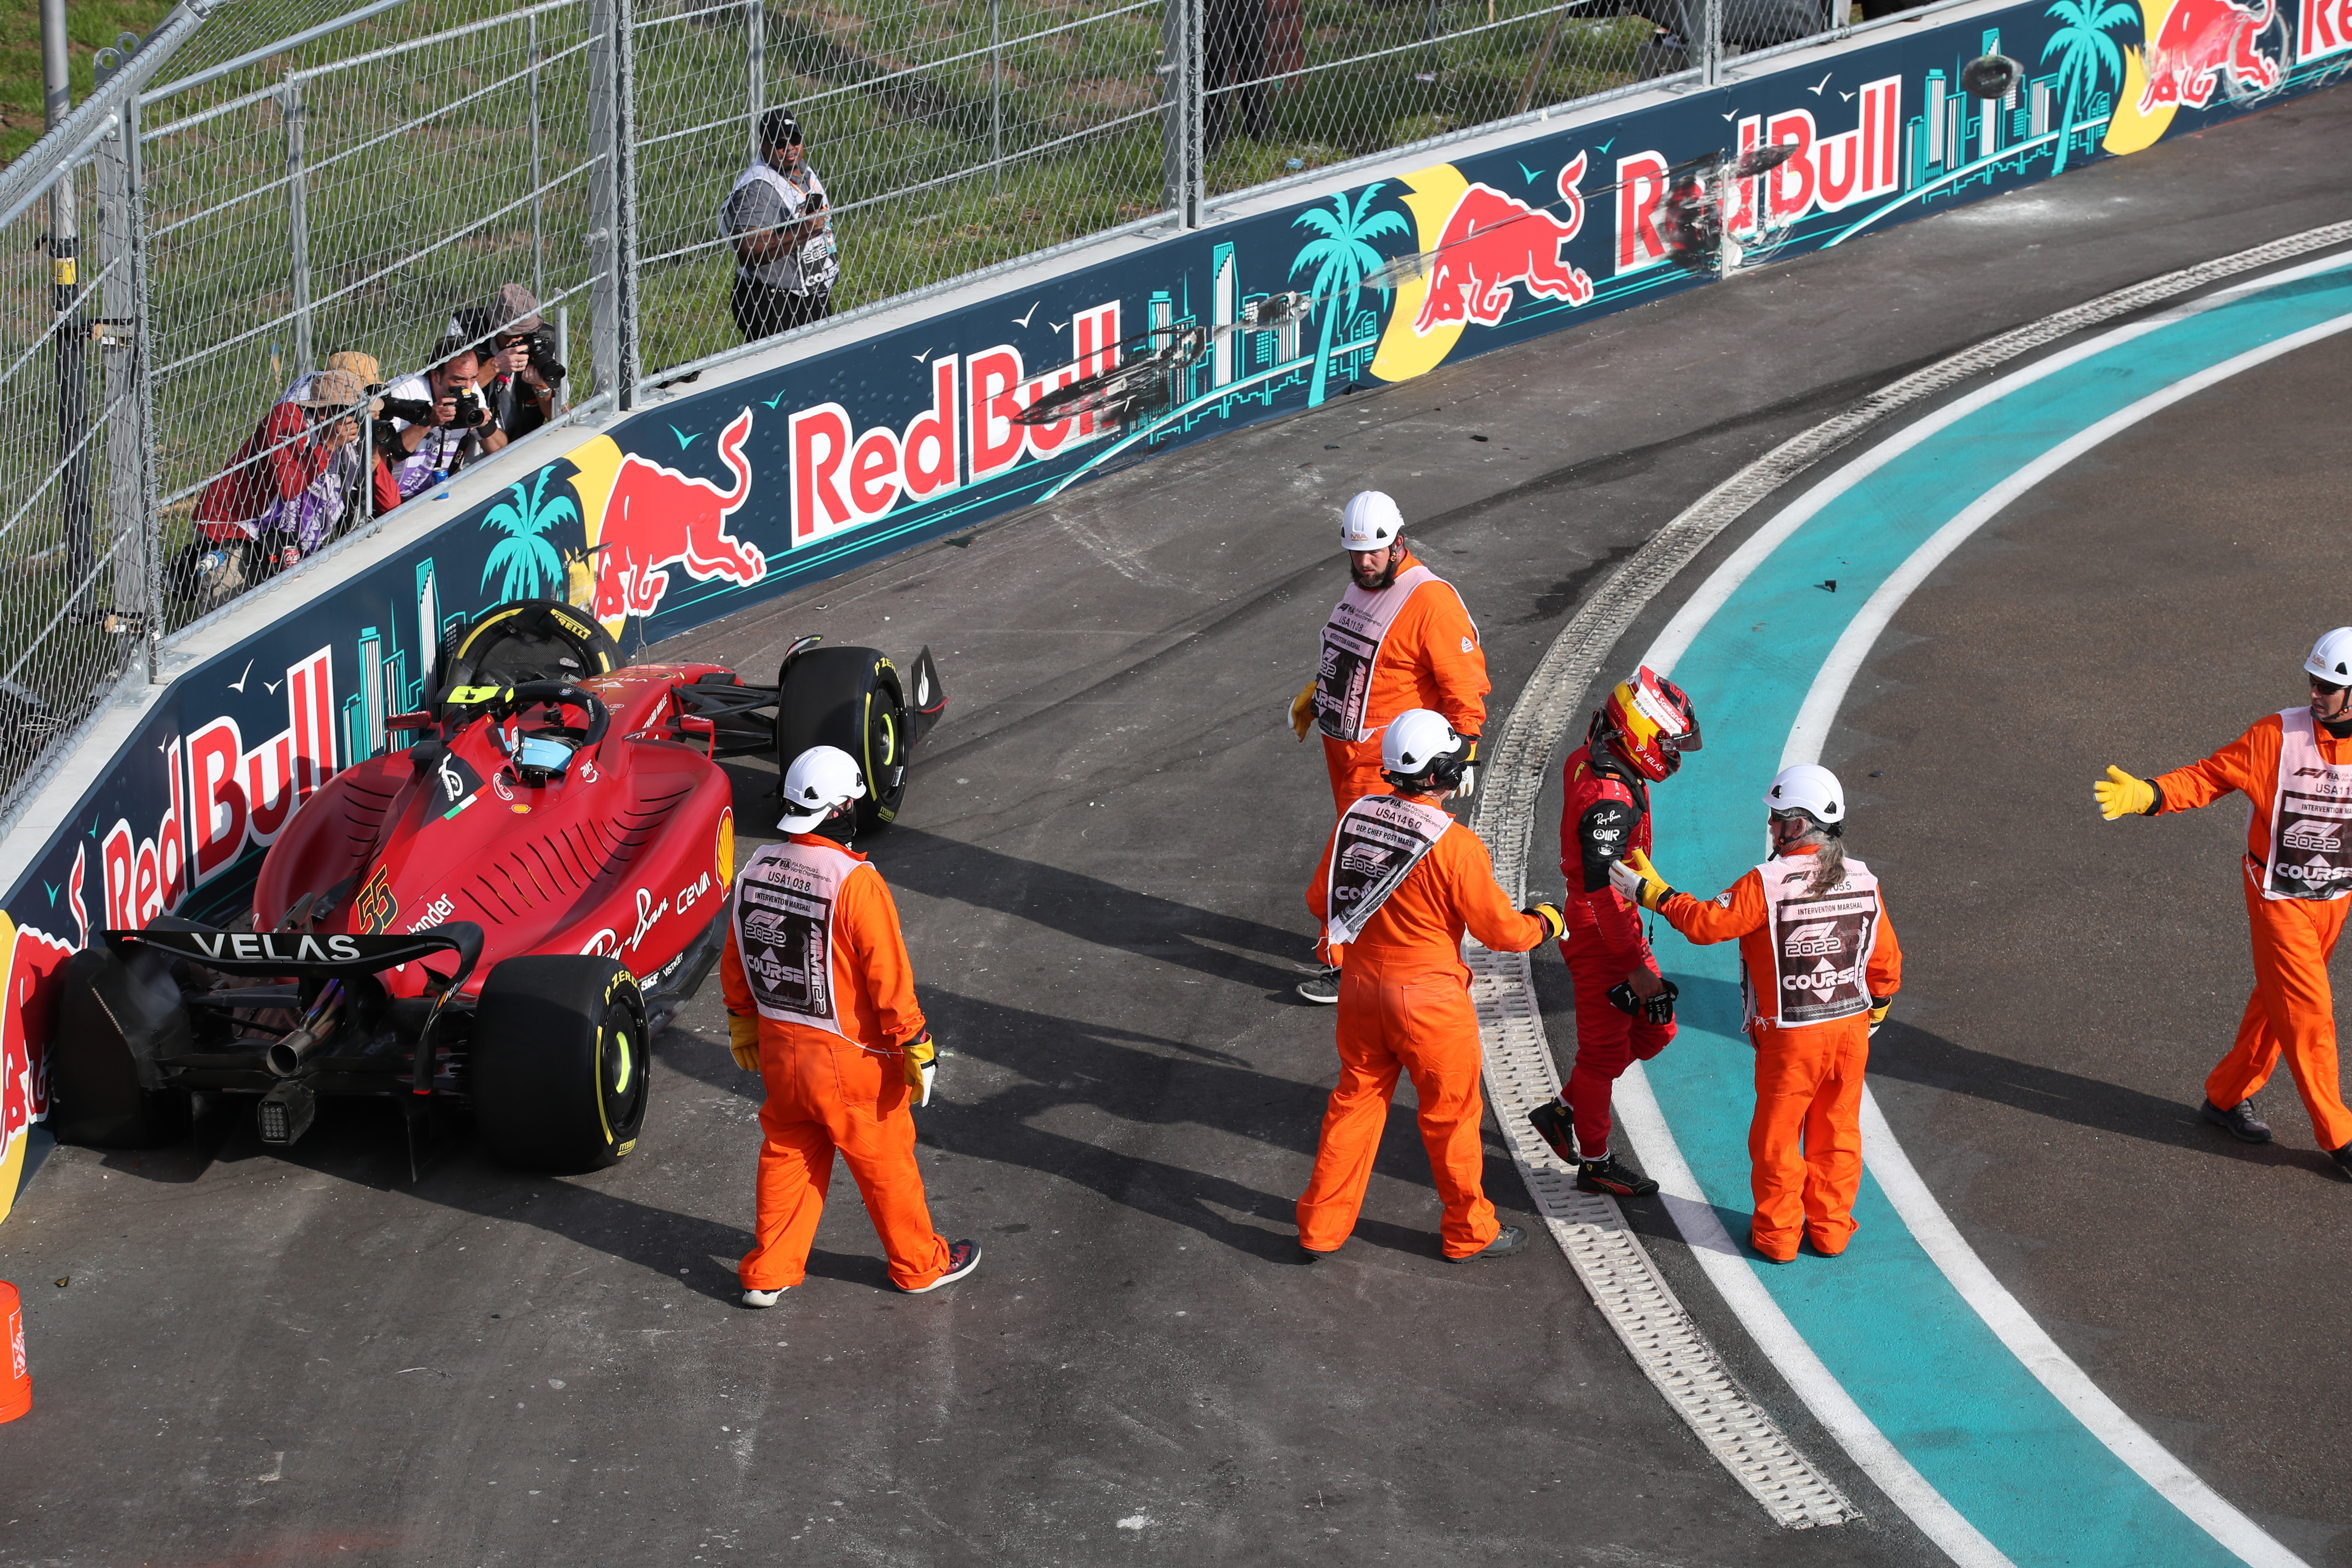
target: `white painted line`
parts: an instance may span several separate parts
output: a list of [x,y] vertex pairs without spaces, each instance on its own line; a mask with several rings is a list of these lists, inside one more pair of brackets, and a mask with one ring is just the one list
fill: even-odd
[[[2229,1551],[2257,1568],[2300,1568],[2302,1561],[2195,1475],[2112,1400],[2063,1352],[1974,1252],[1916,1171],[1866,1086],[1862,1106],[1865,1162],[1906,1225],[1954,1288],[2018,1359],[2071,1414],[2137,1475]],[[2104,441],[2200,391],[2313,342],[2352,330],[2352,313],[2294,332],[2188,376],[2080,431],[2006,477],[1921,544],[1872,596],[1838,640],[1810,689],[1782,754],[1781,766],[1816,761],[1861,665],[1903,604],[1958,546],[2021,496]]]
[[[2183,378],[2083,429],[2001,479],[1927,539],[1873,595],[1839,638],[1810,688],[1782,754],[1781,765],[1816,762],[1853,677],[1897,609],[1952,552],[2017,499],[2088,451],[2166,408],[2252,367],[2352,328],[2352,314],[2308,327]],[[1847,468],[1873,471],[1885,461],[1875,449]],[[1917,444],[1908,429],[1885,445],[1897,452]],[[2012,390],[2006,377],[1985,391]],[[1828,490],[1836,479],[1814,489]]]
[[1866,1085],[1860,1104],[1865,1163],[1908,1229],[1958,1291],[2019,1360],[2084,1426],[2137,1475],[2229,1551],[2256,1568],[2306,1568],[2297,1557],[2200,1479],[2120,1408],[2063,1352],[1975,1254],[1912,1165]]
[[[2210,283],[2352,240],[2352,223],[2338,222],[2143,281],[2003,333],[1901,378],[1837,416],[1801,432],[1712,489],[1666,526],[1582,604],[1547,650],[1496,735],[1486,783],[1470,818],[1493,852],[1496,876],[1514,897],[1524,896],[1535,805],[1547,781],[1552,758],[1577,716],[1576,703],[1651,600],[1713,541],[1773,491],[1867,430],[1917,404],[2060,338]],[[1668,1204],[1688,1245],[1764,1351],[1807,1401],[1853,1410],[1853,1400],[1837,1385],[1751,1273],[1721,1267],[1738,1257],[1711,1208],[1696,1201],[1697,1188],[1637,1065],[1621,1083],[1634,1116],[1620,1116],[1644,1163],[1680,1200]],[[1948,1504],[1907,1465],[1870,1423],[1822,1415],[1826,1426],[1929,1538],[1957,1557],[1983,1540],[1963,1519],[1956,1535]],[[1705,618],[1685,607],[1652,647],[1670,664]],[[2268,275],[2227,295],[2346,265],[2340,256]],[[1530,987],[1520,1000],[1539,1018]],[[1726,584],[1713,600],[1718,607],[1734,584]]]
[[2011,1561],[1957,1510],[1873,1423],[1789,1320],[1723,1226],[1681,1153],[1640,1064],[1636,1062],[1617,1082],[1613,1100],[1614,1118],[1639,1149],[1646,1173],[1660,1184],[1660,1192],[1698,1263],[1784,1379],[1856,1463],[1930,1541],[1961,1568],[2011,1568]]
[[2352,258],[2336,255],[2264,275],[2096,336],[2000,378],[1906,427],[1809,489],[1734,551],[1677,611],[1640,661],[1667,674],[1697,635],[1750,574],[1800,528],[1828,504],[1897,457],[1986,406],[2051,374],[2157,330],[2283,283],[2352,266]]

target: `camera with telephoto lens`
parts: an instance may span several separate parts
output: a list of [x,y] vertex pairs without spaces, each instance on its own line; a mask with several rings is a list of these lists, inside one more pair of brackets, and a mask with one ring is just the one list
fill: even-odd
[[434,406],[425,400],[387,397],[382,399],[378,422],[398,420],[410,425],[430,425],[434,418]]
[[526,336],[530,363],[547,386],[552,388],[561,384],[567,374],[565,366],[556,358],[556,343],[552,328],[543,324]]

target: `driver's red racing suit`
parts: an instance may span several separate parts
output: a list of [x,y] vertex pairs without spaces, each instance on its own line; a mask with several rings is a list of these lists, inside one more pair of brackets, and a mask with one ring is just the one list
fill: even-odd
[[1597,757],[1590,745],[1571,752],[1565,764],[1560,865],[1567,889],[1560,951],[1574,981],[1577,1041],[1575,1059],[1560,1097],[1572,1112],[1580,1155],[1589,1161],[1606,1155],[1612,1132],[1611,1100],[1613,1084],[1633,1061],[1654,1058],[1675,1037],[1675,1023],[1658,1024],[1618,1011],[1606,994],[1638,968],[1658,974],[1657,962],[1642,932],[1638,910],[1610,886],[1610,866],[1633,847],[1648,854],[1652,843],[1646,784],[1603,749]]

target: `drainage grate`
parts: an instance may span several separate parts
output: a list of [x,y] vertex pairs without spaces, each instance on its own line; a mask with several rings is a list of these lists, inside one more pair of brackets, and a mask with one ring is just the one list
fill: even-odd
[[1801,1454],[1728,1373],[1625,1222],[1614,1199],[1577,1190],[1573,1178],[1527,1123],[1527,1114],[1558,1091],[1559,1084],[1534,997],[1528,955],[1489,952],[1472,944],[1465,952],[1472,973],[1471,998],[1480,1018],[1487,1097],[1534,1203],[1594,1302],[1643,1371],[1710,1451],[1777,1521],[1792,1529],[1850,1522],[1861,1517],[1849,1500]]

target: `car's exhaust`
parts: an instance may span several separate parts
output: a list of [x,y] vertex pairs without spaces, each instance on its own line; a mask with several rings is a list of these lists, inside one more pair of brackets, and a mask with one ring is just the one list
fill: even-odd
[[[257,1111],[257,1128],[262,1143],[280,1148],[292,1145],[309,1130],[315,1119],[317,1098],[307,1083],[290,1079],[273,1088],[259,1102]],[[274,1047],[272,1067],[276,1064]]]
[[268,1047],[265,1058],[266,1065],[270,1072],[282,1079],[293,1079],[301,1071],[304,1060],[322,1044],[325,1031],[299,1028]]

